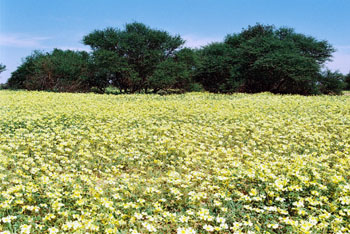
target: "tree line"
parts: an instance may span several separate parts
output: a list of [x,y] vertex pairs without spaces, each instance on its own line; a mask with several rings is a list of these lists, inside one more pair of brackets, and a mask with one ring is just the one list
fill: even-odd
[[[108,87],[113,87],[120,93],[155,93],[163,91],[176,90],[181,92],[205,90],[211,92],[222,93],[245,92],[249,93],[264,92],[310,95],[317,94],[339,94],[345,88],[350,89],[350,73],[346,76],[338,72],[323,69],[326,62],[330,60],[335,49],[326,41],[295,32],[294,29],[285,27],[277,28],[271,25],[256,24],[236,33],[227,35],[223,41],[209,44],[199,49],[184,48],[185,41],[178,35],[172,35],[165,31],[151,28],[141,23],[136,22],[125,25],[125,29],[107,28],[103,30],[96,30],[83,37],[83,43],[91,47],[91,52],[55,49],[51,52],[34,51],[31,55],[25,58],[22,63],[11,75],[4,87],[13,89],[42,90],[64,92],[95,92],[104,93]],[[1,69],[6,68],[1,65]]]

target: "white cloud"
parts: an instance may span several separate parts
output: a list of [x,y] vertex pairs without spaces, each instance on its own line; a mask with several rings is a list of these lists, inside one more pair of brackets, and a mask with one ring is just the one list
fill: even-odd
[[16,47],[25,48],[29,48],[33,47],[38,48],[45,48],[45,47],[42,43],[47,40],[51,38],[49,37],[34,37],[25,35],[9,34],[8,35],[0,34],[0,45],[3,46]]
[[213,42],[217,42],[222,41],[222,38],[208,38],[200,37],[192,35],[183,35],[182,38],[186,41],[185,44],[186,47],[195,48],[199,48],[206,45],[211,43]]

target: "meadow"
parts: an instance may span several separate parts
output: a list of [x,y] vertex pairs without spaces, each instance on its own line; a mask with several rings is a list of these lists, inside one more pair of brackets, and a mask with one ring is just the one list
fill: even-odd
[[108,95],[13,91],[0,91],[0,233],[219,233],[350,233],[350,96],[311,96],[273,95],[268,93],[223,95],[204,93],[190,93],[179,95]]

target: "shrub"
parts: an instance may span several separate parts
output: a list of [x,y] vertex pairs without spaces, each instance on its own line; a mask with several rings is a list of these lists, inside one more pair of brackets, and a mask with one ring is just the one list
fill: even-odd
[[[121,30],[116,28],[107,28],[103,30],[96,30],[84,37],[83,43],[92,47],[94,61],[96,65],[97,79],[105,83],[110,83],[118,88],[122,91],[131,93],[145,91],[153,88],[149,86],[155,83],[149,80],[154,79],[160,87],[156,87],[157,90],[166,86],[173,82],[174,76],[168,73],[164,74],[164,66],[170,65],[173,70],[178,70],[178,64],[172,63],[172,60],[168,61],[168,59],[173,58],[175,54],[185,42],[179,35],[172,36],[167,32],[150,28],[144,24],[135,22],[136,23],[126,24],[125,29]],[[161,80],[160,74],[163,74],[165,80]],[[161,71],[156,74],[155,73],[158,67]]]
[[349,74],[345,76],[345,79],[344,77],[346,87],[345,88],[346,90],[350,90],[350,72]]
[[200,64],[196,78],[196,80],[202,84],[205,89],[211,92],[219,92],[228,93],[237,91],[253,93],[266,91],[274,93],[291,94],[300,94],[307,95],[319,93],[317,84],[320,71],[323,64],[329,60],[334,49],[327,41],[319,41],[312,37],[297,33],[292,28],[280,28],[276,29],[274,26],[257,24],[249,27],[240,33],[226,36],[224,43],[214,43],[205,47],[199,51],[200,59]]
[[76,51],[55,49],[50,53],[44,53],[36,50],[33,54],[25,58],[24,62],[12,74],[7,83],[8,87],[14,89],[18,89],[39,90],[71,92],[88,91],[90,88],[90,57],[88,53],[83,51]]
[[320,74],[319,82],[318,84],[320,92],[324,94],[334,94],[338,95],[341,94],[342,90],[346,87],[346,83],[344,81],[345,76],[338,72],[333,72],[329,70],[326,70]]
[[224,43],[213,43],[209,45],[204,47],[198,52],[199,60],[198,68],[196,73],[195,80],[203,86],[205,90],[212,92],[217,93],[233,92],[237,90],[241,84],[241,82],[238,78],[237,73],[237,68],[234,55],[235,51]]

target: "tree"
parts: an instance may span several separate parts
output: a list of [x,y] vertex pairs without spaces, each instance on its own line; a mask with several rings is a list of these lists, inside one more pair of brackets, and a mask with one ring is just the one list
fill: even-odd
[[276,29],[274,26],[257,24],[241,31],[242,33],[227,35],[223,43],[214,43],[203,48],[200,52],[200,64],[196,78],[208,90],[214,92],[231,92],[238,91],[254,93],[257,92],[269,91],[274,93],[315,94],[319,92],[317,84],[320,77],[320,72],[324,63],[329,60],[334,49],[328,42],[315,40],[315,38],[296,33],[290,28],[282,28]]
[[344,75],[338,72],[339,71],[333,72],[328,69],[320,73],[320,76],[318,80],[318,86],[321,93],[326,94],[334,94],[339,95],[346,86],[345,79]]
[[0,63],[0,73],[1,73],[6,70],[6,66]]
[[225,92],[223,93],[237,91],[238,87],[241,85],[241,81],[237,79],[237,73],[236,58],[234,49],[223,43],[213,43],[204,47],[198,51],[199,62],[198,67],[195,78],[196,81],[202,84],[205,89],[211,92]]
[[155,92],[162,89],[177,89],[181,90],[186,91],[190,90],[194,75],[197,64],[197,60],[196,55],[194,51],[188,48],[184,48],[174,54],[174,57],[171,57],[158,64],[153,74],[148,81],[148,86]]
[[19,89],[40,90],[63,91],[67,92],[86,91],[90,90],[90,67],[91,65],[89,53],[82,51],[76,51],[55,49],[50,53],[45,53],[38,51],[36,51],[31,55],[25,58],[22,64],[12,74],[7,83],[9,88]]
[[92,73],[93,71],[92,85],[99,88],[103,92],[107,86],[112,85],[118,88],[122,92],[129,92],[135,90],[134,86],[140,79],[138,75],[132,67],[128,63],[126,59],[120,56],[115,52],[103,49],[93,51],[92,57],[93,59],[93,64]]
[[13,89],[26,89],[26,84],[25,86],[26,81],[30,80],[31,78],[29,77],[34,77],[35,72],[36,68],[36,64],[41,58],[45,56],[42,52],[38,51],[34,51],[30,56],[28,56],[24,59],[23,59],[22,63],[15,71],[11,73],[11,77],[8,80],[6,84],[8,88]]
[[345,88],[346,90],[350,90],[350,71],[349,74],[345,76],[344,80],[345,80],[346,87]]
[[[6,70],[6,66],[0,63],[0,73],[1,73]],[[0,84],[0,89],[4,89],[7,88],[6,84]]]
[[[48,89],[59,91],[71,92],[80,91],[89,91],[91,87],[90,80],[90,74],[91,76],[90,67],[91,63],[90,56],[87,52],[83,51],[62,50],[58,49],[54,49],[52,53],[48,55],[47,62],[50,67],[48,68],[42,67],[47,69],[45,74],[47,79],[51,82],[48,87]],[[46,66],[43,63],[42,66]]]
[[161,63],[170,58],[174,57],[176,53],[184,43],[180,36],[172,36],[167,32],[150,28],[141,23],[136,23],[126,24],[124,30],[113,28],[107,28],[103,30],[96,30],[84,37],[83,42],[91,47],[93,51],[93,57],[96,64],[102,65],[100,70],[97,71],[103,81],[114,85],[122,90],[132,93],[143,90],[147,92],[150,87],[149,80]]
[[275,93],[314,94],[318,92],[317,88],[317,84],[321,68],[324,63],[329,60],[334,49],[327,41],[319,41],[312,37],[297,33],[291,28],[281,28],[277,29],[273,26],[257,24],[249,27],[238,34],[228,35],[225,39],[225,44],[232,48],[235,52],[231,54],[235,58],[239,77],[243,84],[242,89],[247,92],[256,92],[269,91]]

